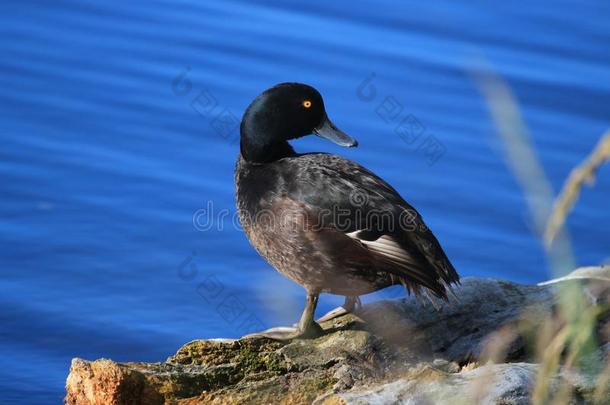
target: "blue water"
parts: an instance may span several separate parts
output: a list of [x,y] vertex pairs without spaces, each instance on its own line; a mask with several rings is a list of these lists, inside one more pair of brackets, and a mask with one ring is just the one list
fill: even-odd
[[[541,244],[534,238],[524,196],[509,170],[486,103],[473,80],[472,71],[483,60],[508,82],[519,102],[541,160],[555,190],[610,125],[610,5],[603,1],[568,1],[460,2],[381,1],[376,3],[276,1],[186,1],[117,2],[57,1],[0,2],[0,390],[2,403],[59,403],[71,358],[160,361],[192,338],[236,337],[255,328],[295,322],[300,313],[304,291],[272,270],[251,248],[241,231],[231,224],[234,211],[233,170],[237,149],[236,121],[255,94],[280,81],[299,81],[312,84],[323,92],[329,113],[337,125],[360,140],[360,148],[345,150],[315,138],[296,141],[297,150],[338,152],[367,166],[393,184],[424,215],[462,276],[495,277],[531,283],[550,277]],[[595,188],[586,190],[568,224],[579,266],[603,262],[610,256],[608,201],[610,166],[602,169]],[[193,215],[203,209],[215,219],[204,232],[193,226]],[[342,300],[325,295],[318,310],[323,313]],[[401,120],[410,123],[410,135],[401,137],[394,131]],[[392,291],[372,296],[369,300],[400,294]],[[358,87],[369,78],[365,93]]]

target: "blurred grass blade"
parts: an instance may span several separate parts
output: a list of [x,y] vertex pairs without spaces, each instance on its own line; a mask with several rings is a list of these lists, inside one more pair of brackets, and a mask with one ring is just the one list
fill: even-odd
[[590,183],[594,181],[595,176],[601,165],[610,160],[610,130],[605,133],[589,157],[579,166],[573,169],[562,190],[556,202],[552,213],[546,226],[544,239],[547,246],[551,245],[557,234],[558,230],[562,228],[567,216],[574,205],[579,196],[581,189],[585,183]]
[[[475,79],[480,89],[487,101],[493,118],[503,143],[507,163],[523,191],[536,229],[537,236],[542,239],[553,205],[554,193],[543,168],[536,154],[528,131],[519,111],[518,105],[510,89],[503,80],[487,69],[475,72]],[[547,246],[547,252],[555,277],[563,276],[575,268],[575,264],[570,239],[566,231],[562,230],[557,235],[555,246]]]
[[[523,191],[535,226],[535,231],[546,251],[554,277],[562,277],[576,267],[569,235],[561,225],[578,194],[582,182],[590,177],[607,157],[610,141],[603,140],[583,170],[573,175],[576,184],[561,195],[566,199],[556,204],[557,218],[551,216],[554,194],[551,185],[539,160],[514,96],[504,81],[486,69],[475,73],[476,82],[487,101],[503,145],[507,163]],[[571,402],[573,395],[571,386],[565,384],[552,395],[552,381],[556,379],[562,369],[595,370],[598,366],[592,358],[597,348],[595,330],[598,315],[597,308],[590,306],[585,298],[581,284],[568,282],[557,284],[558,314],[548,314],[547,329],[554,334],[544,333],[539,329],[533,333],[538,342],[540,366],[532,394],[532,403],[537,404],[566,404]],[[555,243],[544,243],[545,235],[551,234],[547,226],[550,217],[553,228],[552,233]]]

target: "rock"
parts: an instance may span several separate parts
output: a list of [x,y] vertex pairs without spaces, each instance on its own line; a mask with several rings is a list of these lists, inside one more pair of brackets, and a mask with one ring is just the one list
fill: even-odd
[[[321,405],[334,403],[340,403],[346,405],[391,404],[499,404],[527,405],[531,403],[531,396],[534,382],[539,369],[538,365],[526,363],[512,363],[508,364],[491,364],[453,374],[436,373],[434,379],[415,375],[370,389],[333,395],[317,402]],[[592,392],[595,387],[593,381],[586,379],[569,380],[561,375],[554,379],[552,383],[555,387],[566,383],[571,385],[578,392]]]
[[[93,361],[74,359],[67,382],[66,403],[82,405],[165,404],[185,405],[190,404],[344,404],[395,403],[416,404],[455,403],[456,397],[466,402],[514,404],[528,403],[539,366],[528,356],[524,341],[518,333],[523,324],[539,326],[554,311],[556,290],[564,282],[575,282],[573,278],[535,286],[529,286],[489,279],[466,278],[455,291],[457,297],[437,311],[430,306],[424,307],[414,297],[365,305],[357,315],[348,314],[322,324],[326,334],[316,339],[281,343],[262,338],[244,338],[237,340],[197,340],[186,344],[174,355],[161,363],[117,363],[104,359]],[[591,378],[564,370],[552,377],[551,386],[555,390],[567,384],[575,389],[581,398],[591,398],[596,388]],[[589,288],[592,282],[606,283],[607,269],[602,274],[589,269],[578,274],[578,282]],[[599,359],[607,358],[608,340],[599,326],[600,340],[606,351],[598,355]],[[479,365],[489,360],[512,363]]]

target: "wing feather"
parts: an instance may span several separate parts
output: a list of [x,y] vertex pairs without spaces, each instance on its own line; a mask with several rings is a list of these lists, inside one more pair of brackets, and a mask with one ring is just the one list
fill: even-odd
[[[325,228],[331,228],[346,235],[368,249],[371,254],[378,259],[384,271],[398,278],[398,282],[419,295],[423,286],[436,296],[445,299],[451,290],[451,284],[459,284],[459,276],[434,235],[426,225],[421,216],[411,205],[406,202],[394,188],[373,173],[356,163],[338,156],[323,154],[306,154],[299,157],[304,162],[299,171],[286,180],[286,184],[298,184],[293,190],[295,199],[303,202],[313,209],[320,212],[334,212],[338,209],[347,214],[342,223],[338,223],[337,218],[332,215],[322,218],[322,223]],[[389,216],[369,221],[371,212],[383,213]],[[410,221],[407,228],[400,221],[405,212]]]

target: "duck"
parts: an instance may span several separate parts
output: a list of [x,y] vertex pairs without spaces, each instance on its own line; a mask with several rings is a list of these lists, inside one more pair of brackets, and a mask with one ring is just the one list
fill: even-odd
[[235,188],[237,211],[242,228],[253,247],[275,269],[304,288],[306,293],[305,307],[298,323],[291,327],[277,327],[254,334],[277,340],[318,337],[324,332],[314,317],[320,293],[345,296],[344,312],[354,311],[360,304],[360,296],[395,285],[401,285],[410,293],[432,302],[447,301],[452,288],[460,282],[459,276],[437,239],[414,207],[407,203],[391,185],[360,164],[337,155],[326,153],[297,153],[288,141],[310,135],[315,135],[343,147],[356,147],[359,143],[329,120],[321,93],[310,85],[299,83],[280,83],[262,92],[246,108],[240,124],[240,149],[235,169]]

